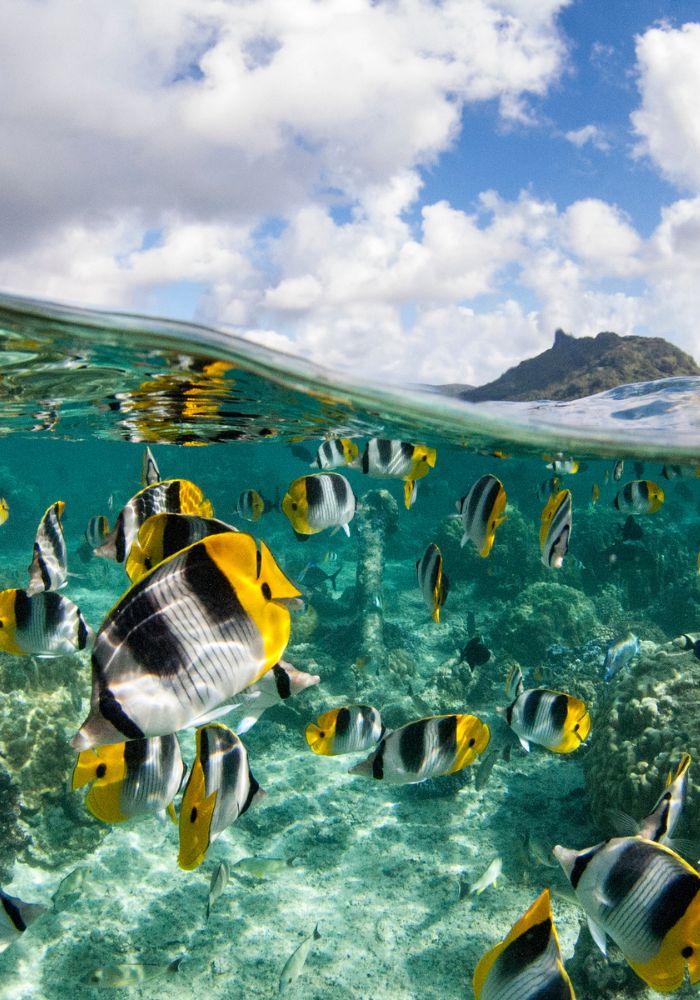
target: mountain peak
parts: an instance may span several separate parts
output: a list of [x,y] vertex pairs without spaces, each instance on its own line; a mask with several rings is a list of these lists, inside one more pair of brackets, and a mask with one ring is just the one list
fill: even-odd
[[576,338],[558,328],[555,332],[553,346],[536,357],[523,361],[492,382],[476,388],[465,388],[459,397],[474,402],[492,400],[524,401],[541,399],[566,400],[581,398],[624,384],[685,375],[700,376],[700,369],[692,357],[662,338],[641,336],[622,336],[610,331],[599,332],[595,337]]

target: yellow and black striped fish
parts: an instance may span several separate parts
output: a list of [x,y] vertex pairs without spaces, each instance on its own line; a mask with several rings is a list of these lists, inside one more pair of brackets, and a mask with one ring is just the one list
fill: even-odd
[[572,528],[572,498],[571,491],[565,489],[550,497],[542,512],[539,538],[542,563],[546,566],[557,569],[561,568],[563,559],[567,552]]
[[315,458],[311,465],[321,470],[327,471],[343,466],[347,466],[356,461],[359,454],[358,445],[350,439],[346,438],[326,440],[319,447]]
[[555,846],[554,854],[564,870],[587,917],[590,930],[601,950],[606,954],[606,934],[615,942],[634,971],[651,988],[662,993],[674,993],[683,983],[687,972],[692,986],[700,982],[700,875],[681,857],[664,845],[635,836],[611,839],[581,851]]
[[109,523],[106,515],[96,515],[91,517],[86,528],[84,535],[85,540],[90,548],[94,550],[104,544],[110,533]]
[[78,606],[67,598],[53,591],[42,591],[31,596],[23,589],[8,589],[0,593],[0,650],[17,655],[35,655],[41,657],[57,656],[84,649],[92,636],[92,632],[83,617]]
[[310,723],[304,731],[308,745],[314,753],[331,756],[366,750],[375,745],[381,738],[385,730],[378,710],[368,705],[350,705],[324,712],[315,723]]
[[355,515],[357,501],[349,482],[345,477],[338,473],[328,472],[307,475],[296,479],[291,483],[282,501],[282,510],[289,520],[297,536],[305,537],[314,534],[327,528],[342,527],[346,534],[350,535],[349,523]]
[[635,515],[650,514],[658,511],[664,503],[665,497],[663,489],[657,484],[650,480],[635,480],[626,483],[616,496],[613,502],[615,507],[623,513]]
[[404,501],[407,509],[411,507],[415,499],[417,490],[417,481],[427,475],[431,468],[435,468],[437,453],[435,448],[422,444],[415,444],[395,439],[371,439],[366,443],[360,463],[364,473],[375,478],[396,478],[404,480]]
[[559,942],[552,916],[549,889],[545,889],[527,911],[513,926],[505,939],[484,955],[477,965],[473,979],[473,987],[476,1000],[575,1000],[573,987],[563,965]]
[[416,783],[426,779],[454,773],[469,765],[488,745],[490,737],[489,727],[475,716],[464,714],[449,714],[424,718],[407,724],[386,734],[381,740],[376,750],[369,758],[352,768],[349,773],[361,774],[394,784]]
[[130,588],[105,618],[96,638],[92,656],[92,694],[90,714],[71,743],[76,750],[148,736],[166,735],[224,714],[223,703],[253,683],[279,661],[290,637],[290,606],[297,606],[300,593],[284,574],[266,545],[243,532],[229,532],[208,537],[166,559]]
[[490,554],[495,537],[496,530],[505,518],[506,493],[500,480],[495,476],[488,474],[482,477],[474,484],[466,495],[456,502],[456,507],[462,518],[464,529],[464,534],[461,541],[462,546],[470,539],[484,559]]
[[141,525],[152,515],[160,513],[173,513],[194,514],[204,517],[213,517],[213,508],[211,502],[205,499],[200,488],[190,481],[181,479],[174,479],[160,482],[146,487],[129,500],[119,513],[114,528],[105,543],[94,551],[97,555],[123,563],[127,557]]
[[449,591],[449,579],[444,572],[442,555],[438,546],[431,542],[426,549],[421,559],[416,562],[416,569],[418,581],[425,603],[431,613],[432,618],[437,624],[440,620],[440,610],[445,601]]
[[179,828],[179,850],[178,865],[185,870],[193,870],[202,862],[211,843],[258,799],[265,794],[252,774],[244,745],[232,731],[220,723],[213,723],[198,729],[196,735],[196,755],[180,805]]
[[206,537],[226,532],[236,532],[238,529],[219,520],[191,514],[163,513],[150,516],[140,527],[137,536],[132,544],[125,565],[126,572],[132,582],[136,582],[149,571],[169,556]]
[[29,567],[29,583],[26,590],[29,597],[44,591],[55,591],[65,586],[67,579],[67,558],[66,547],[61,520],[65,506],[64,501],[57,501],[47,508],[38,526],[34,544],[32,561]]
[[271,509],[272,505],[255,489],[249,489],[242,492],[239,496],[236,506],[236,513],[246,520],[253,522],[257,522],[264,513]]
[[518,737],[523,748],[529,752],[531,742],[543,746],[556,753],[568,753],[576,750],[589,734],[591,725],[590,716],[584,701],[562,692],[541,688],[525,690],[521,670],[516,666],[511,672],[506,685],[506,693],[514,699],[503,713],[507,722]]
[[119,823],[138,815],[157,813],[167,810],[175,821],[173,800],[180,788],[186,772],[176,735],[169,735],[128,741],[86,750],[79,754],[73,773],[71,786],[74,791],[91,783],[85,802],[87,808],[98,819],[106,823]]
[[677,825],[686,800],[688,779],[688,769],[691,762],[691,756],[687,753],[683,753],[674,775],[669,772],[665,787],[651,811],[642,821],[637,832],[638,836],[664,844],[673,848],[673,834]]

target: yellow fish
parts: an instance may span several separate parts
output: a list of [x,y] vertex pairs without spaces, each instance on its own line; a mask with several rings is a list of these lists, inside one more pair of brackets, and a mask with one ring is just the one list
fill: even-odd
[[7,520],[9,516],[9,506],[6,499],[4,497],[0,497],[0,525],[4,524]]

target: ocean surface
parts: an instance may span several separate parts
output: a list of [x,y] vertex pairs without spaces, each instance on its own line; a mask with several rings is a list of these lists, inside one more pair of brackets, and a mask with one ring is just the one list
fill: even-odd
[[[92,518],[103,514],[112,529],[121,510],[141,489],[144,449],[149,446],[163,480],[186,479],[200,487],[217,517],[265,544],[304,600],[293,610],[283,661],[321,680],[267,710],[242,737],[251,770],[265,794],[211,843],[203,862],[192,872],[178,867],[178,824],[151,814],[109,825],[93,817],[71,782],[77,755],[70,742],[91,708],[91,646],[52,657],[0,652],[0,889],[18,901],[46,906],[21,934],[1,936],[0,997],[53,1000],[123,994],[141,997],[269,998],[278,995],[283,968],[295,949],[312,937],[286,994],[312,1000],[393,1000],[471,998],[473,971],[547,886],[565,964],[579,1000],[655,997],[612,943],[605,959],[589,936],[584,914],[551,850],[555,843],[579,850],[631,831],[621,811],[639,821],[650,811],[684,752],[692,754],[688,798],[678,829],[691,865],[699,860],[700,660],[677,639],[700,631],[698,559],[700,527],[700,379],[682,378],[620,388],[574,403],[466,404],[435,392],[334,373],[207,328],[0,298],[0,495],[8,506],[0,531],[0,590],[26,588],[37,527],[49,505],[61,500],[69,577],[59,593],[75,603],[95,634],[131,584],[122,564],[95,555],[84,534]],[[402,785],[348,771],[373,751],[327,756],[309,750],[305,728],[325,712],[357,703],[377,708],[388,731],[431,716],[471,713],[490,728],[489,748],[458,772]],[[280,506],[292,481],[319,471],[310,465],[324,439],[349,438],[362,450],[371,438],[401,441],[435,448],[436,457],[407,508],[403,478],[369,476],[358,467],[338,466],[359,502],[348,532],[331,526],[300,540]],[[571,753],[558,753],[534,742],[527,753],[504,717],[507,675],[519,666],[527,689],[547,688],[582,700],[591,715],[590,736]],[[505,517],[485,558],[468,538],[456,504],[486,474],[499,478],[506,495]],[[539,532],[545,503],[564,489],[573,497],[570,542],[560,569],[543,564]],[[416,565],[432,542],[439,547],[449,587],[436,622],[419,586]],[[631,513],[613,502],[630,482],[652,482],[664,492],[660,510]],[[606,651],[630,633],[640,641],[636,655],[605,681]],[[230,877],[207,918],[210,879],[224,861]],[[194,728],[177,732],[182,757],[190,769],[196,756]],[[253,522],[240,496],[251,489],[261,494],[266,510]],[[480,893],[472,889],[497,857],[503,872]],[[240,708],[219,720],[235,730]],[[686,984],[675,995],[695,995]]]

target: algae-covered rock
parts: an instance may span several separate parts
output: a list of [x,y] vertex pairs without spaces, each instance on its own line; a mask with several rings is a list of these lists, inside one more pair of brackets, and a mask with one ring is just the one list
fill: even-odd
[[504,651],[526,666],[537,666],[546,658],[548,648],[553,644],[559,642],[567,646],[578,646],[599,635],[600,627],[592,600],[579,591],[552,578],[547,580],[529,583],[512,604],[504,604],[495,620],[495,633]]
[[688,796],[684,812],[683,827],[691,832],[700,828],[700,701],[700,662],[692,653],[680,652],[670,645],[647,650],[643,644],[641,658],[627,673],[618,674],[609,685],[609,698],[601,707],[591,732],[590,750],[584,761],[585,779],[594,818],[606,834],[615,833],[608,813],[610,809],[621,810],[639,820],[649,812],[664,787],[669,771],[675,768],[683,752],[690,752],[694,762],[689,769]]

